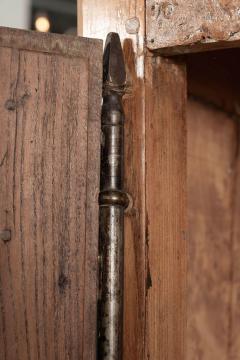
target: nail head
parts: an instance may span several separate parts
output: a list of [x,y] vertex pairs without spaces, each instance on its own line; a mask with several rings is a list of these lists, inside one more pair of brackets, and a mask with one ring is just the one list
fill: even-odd
[[7,242],[11,240],[11,231],[9,230],[0,230],[0,239],[5,242]]

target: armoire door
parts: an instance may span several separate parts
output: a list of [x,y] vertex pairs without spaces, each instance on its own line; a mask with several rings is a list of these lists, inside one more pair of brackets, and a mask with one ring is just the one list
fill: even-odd
[[99,171],[100,159],[100,118],[102,78],[102,42],[98,40],[1,28],[0,33],[0,247],[0,359],[10,360],[95,359],[96,355],[98,216]]

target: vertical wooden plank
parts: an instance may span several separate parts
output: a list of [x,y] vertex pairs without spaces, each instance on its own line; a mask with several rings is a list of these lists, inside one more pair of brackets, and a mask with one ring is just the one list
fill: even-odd
[[146,314],[147,318],[146,327],[146,359],[185,359],[186,298],[186,218],[185,213],[186,205],[185,201],[186,187],[186,126],[185,121],[186,99],[186,76],[185,65],[169,59],[159,58],[148,58],[146,69],[147,73],[146,92],[146,181],[147,251],[146,257],[147,265]]
[[[10,229],[12,234],[10,242],[0,241],[0,337],[2,341],[1,355],[3,359],[13,360],[38,359],[96,359],[97,261],[98,237],[98,207],[97,196],[99,189],[99,161],[102,52],[101,42],[76,39],[53,35],[47,36],[18,31],[1,30],[0,66],[4,75],[0,80],[0,119],[2,130],[0,134],[0,156],[1,162],[0,173],[1,229]],[[69,56],[63,54],[69,45]],[[13,45],[17,38],[18,49]]]
[[187,345],[187,359],[217,359],[225,360],[230,359],[232,324],[231,318],[232,308],[232,293],[233,261],[235,250],[232,249],[233,241],[233,204],[235,197],[235,174],[237,147],[237,129],[235,121],[226,113],[206,104],[189,99],[188,104],[188,206],[189,240],[190,247],[188,267],[189,275],[188,298],[188,322]]
[[125,219],[125,273],[124,282],[125,286],[124,291],[124,359],[129,360],[134,358],[143,359],[145,350],[145,328],[146,324],[145,303],[146,283],[145,234],[145,227],[146,223],[145,212],[145,121],[144,116],[145,106],[144,97],[145,89],[142,77],[137,74],[138,66],[141,66],[141,59],[138,57],[139,65],[135,64],[133,58],[136,55],[133,50],[133,43],[127,39],[124,43],[124,48],[125,54],[129,68],[129,75],[132,79],[130,86],[129,93],[124,99],[124,107],[126,116],[125,131],[125,177],[126,191],[129,193],[132,200],[132,206],[126,214]]
[[[185,101],[185,73],[182,64],[165,62],[159,58],[153,59],[144,46],[145,36],[145,2],[141,0],[127,1],[117,0],[111,1],[79,0],[79,18],[83,20],[83,36],[98,37],[104,40],[108,32],[117,31],[120,35],[124,50],[128,76],[127,91],[124,101],[126,116],[125,151],[126,181],[126,189],[132,197],[133,205],[126,215],[125,228],[125,261],[124,360],[173,358],[173,353],[179,360],[184,358],[185,300],[185,281],[186,273],[184,269],[186,253],[181,231],[185,231],[184,224],[185,209],[184,204],[185,189],[184,184],[186,180],[184,115]],[[153,143],[157,150],[152,160],[152,137],[155,132],[163,131],[161,136]],[[172,190],[169,199],[165,198],[164,206],[160,208],[159,201],[168,187]],[[166,255],[159,250],[159,246],[169,247]],[[161,268],[155,257],[155,253],[161,255],[159,262],[164,264]],[[177,102],[179,111],[177,116],[172,108]],[[159,164],[163,157],[165,170],[160,163],[160,168],[164,170],[159,172]],[[149,272],[149,267],[153,273],[152,288]],[[160,269],[162,278],[160,282],[157,274]],[[157,232],[158,228],[162,229],[161,238]],[[179,84],[179,96],[176,90],[176,84]],[[159,124],[167,126],[165,132]],[[159,189],[159,184],[164,184],[163,190]],[[180,143],[178,155],[175,150]],[[158,205],[153,204],[156,196]],[[170,276],[177,279],[171,282]],[[151,187],[151,176],[154,180]],[[170,239],[168,246],[166,238]],[[177,174],[178,180],[173,178]],[[175,116],[172,122],[171,115]],[[153,121],[150,119],[154,113]]]
[[[13,210],[12,206],[13,202],[13,179],[12,174],[14,146],[14,135],[16,130],[15,125],[15,113],[8,110],[5,105],[6,99],[10,99],[14,97],[16,81],[18,70],[18,51],[13,51],[10,49],[4,49],[0,48],[0,66],[2,75],[1,78],[1,87],[6,90],[0,92],[1,116],[5,121],[1,121],[1,144],[0,149],[1,153],[0,157],[1,161],[0,174],[1,184],[1,215],[0,217],[1,229],[11,229],[13,224]],[[12,298],[13,284],[14,279],[12,279],[10,269],[11,264],[10,251],[9,246],[1,241],[0,244],[1,248],[0,253],[1,260],[0,287],[1,314],[0,318],[1,326],[0,330],[1,348],[0,353],[2,359],[11,359],[18,358],[18,353],[21,349],[24,358],[26,354],[26,347],[20,343],[17,347],[17,328],[12,326],[7,326],[9,322],[13,324],[17,316],[19,323],[23,324],[23,320],[16,311],[16,307]],[[10,122],[12,125],[11,133],[8,128]],[[16,281],[20,280],[18,274],[16,274]],[[18,302],[21,303],[21,298],[19,295]],[[4,197],[2,194],[4,190]],[[3,255],[5,251],[5,257]]]
[[84,301],[84,325],[82,338],[83,346],[82,359],[96,359],[97,341],[97,312],[96,306],[98,299],[98,256],[99,240],[98,236],[99,224],[99,212],[98,199],[100,187],[100,156],[101,112],[102,90],[102,72],[103,68],[102,61],[102,41],[97,42],[98,46],[96,48],[92,39],[90,39],[88,62],[88,74],[89,78],[88,85],[88,97],[87,116],[88,120],[87,127],[87,178],[85,212],[86,210],[86,227],[85,240],[86,238],[84,273],[85,277],[84,292],[86,295]]

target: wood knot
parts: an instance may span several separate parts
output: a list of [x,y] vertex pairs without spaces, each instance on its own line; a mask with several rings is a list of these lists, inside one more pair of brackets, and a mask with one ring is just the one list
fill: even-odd
[[16,102],[14,100],[10,99],[8,99],[5,104],[5,108],[9,111],[14,111],[16,108]]
[[9,111],[14,111],[19,107],[24,105],[31,95],[27,90],[22,96],[15,100],[13,99],[8,99],[5,103],[5,108]]
[[0,238],[4,243],[5,241],[5,243],[10,241],[11,239],[11,230],[10,230],[4,229],[6,230],[0,230]]
[[147,270],[146,285],[146,291],[148,291],[152,286],[152,279],[150,270],[149,261],[148,264]]
[[58,286],[60,290],[60,293],[64,293],[66,289],[66,288],[68,285],[68,278],[66,277],[64,273],[61,273],[59,276],[58,282]]

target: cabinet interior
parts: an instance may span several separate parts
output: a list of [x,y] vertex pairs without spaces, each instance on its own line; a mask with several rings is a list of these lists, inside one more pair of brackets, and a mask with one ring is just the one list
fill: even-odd
[[188,217],[189,239],[188,276],[188,297],[187,360],[220,360],[239,359],[240,349],[240,182],[239,126],[240,112],[240,49],[225,50],[188,55],[187,60],[188,93],[187,112],[188,150]]

